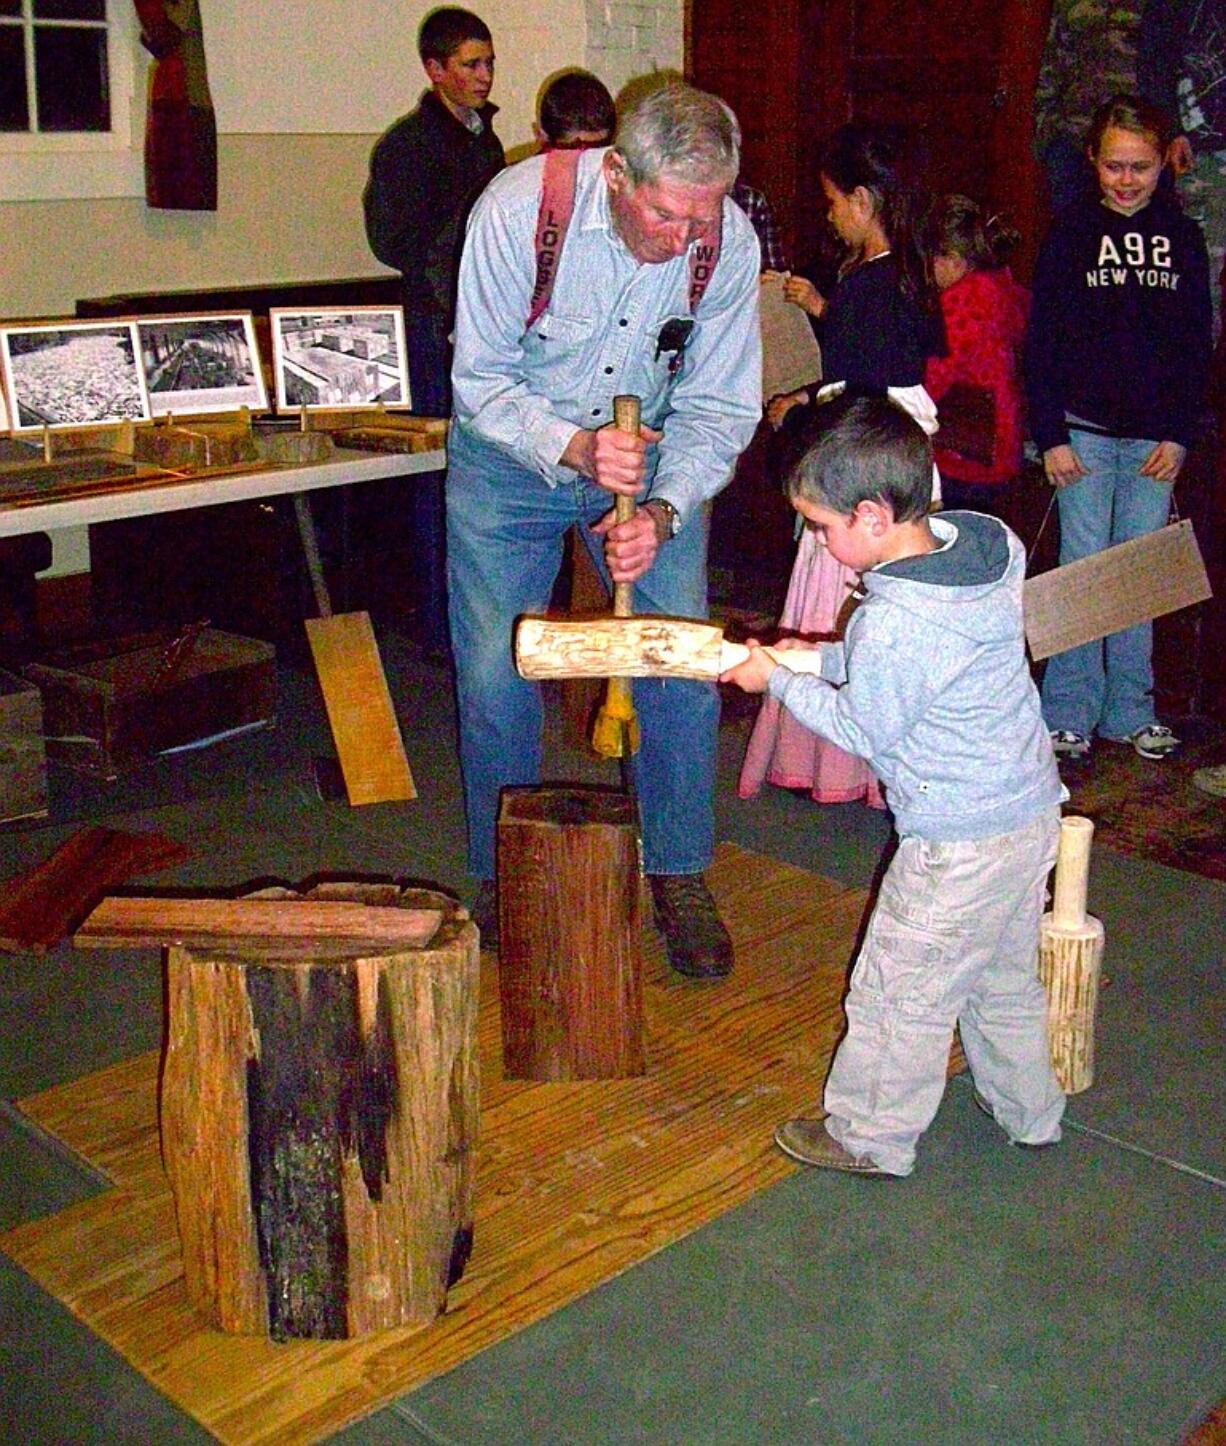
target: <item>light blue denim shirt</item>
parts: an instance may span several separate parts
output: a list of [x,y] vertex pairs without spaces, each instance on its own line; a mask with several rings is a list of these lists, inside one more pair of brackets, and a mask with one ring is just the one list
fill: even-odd
[[532,157],[497,176],[471,212],[459,276],[453,380],[456,422],[540,474],[552,487],[576,474],[557,462],[577,428],[597,429],[611,421],[613,396],[627,393],[641,397],[643,422],[663,431],[664,440],[649,452],[650,491],[675,506],[682,525],[727,483],[737,458],[752,436],[761,414],[761,353],[758,314],[759,243],[744,213],[724,199],[720,261],[696,312],[680,375],[670,376],[668,355],[657,356],[657,338],[669,318],[688,319],[689,262],[685,255],[661,264],[637,263],[614,230],[602,168],[603,150],[591,150],[580,157],[575,204],[548,308],[527,334],[525,330],[535,278],[535,235],[541,193],[543,157]]

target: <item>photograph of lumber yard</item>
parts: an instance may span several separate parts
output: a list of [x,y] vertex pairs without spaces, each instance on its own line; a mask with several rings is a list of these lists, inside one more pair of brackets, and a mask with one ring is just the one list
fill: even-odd
[[126,419],[148,420],[150,415],[138,368],[132,323],[13,328],[0,333],[8,391],[9,409],[16,431],[110,423]]
[[368,310],[296,312],[273,310],[272,322],[278,410],[319,407],[405,406],[410,401],[403,335],[403,317],[400,308],[372,308]]

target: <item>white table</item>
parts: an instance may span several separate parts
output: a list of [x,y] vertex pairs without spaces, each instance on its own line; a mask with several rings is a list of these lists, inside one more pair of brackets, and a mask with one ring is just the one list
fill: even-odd
[[24,501],[22,505],[0,504],[0,538],[273,496],[303,493],[340,486],[442,470],[446,464],[443,450],[412,454],[338,450],[328,462],[305,466],[275,466],[256,471],[211,475],[203,478],[169,479],[153,486],[126,487],[123,478],[115,478],[114,489],[79,497],[66,496],[43,502]]

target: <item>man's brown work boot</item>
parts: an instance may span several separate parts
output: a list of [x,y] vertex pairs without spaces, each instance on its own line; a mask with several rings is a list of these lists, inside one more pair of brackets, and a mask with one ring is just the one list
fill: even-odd
[[664,941],[672,968],[687,978],[703,980],[721,979],[730,974],[733,966],[733,951],[728,931],[719,917],[714,901],[701,873],[673,875],[649,874],[655,924]]

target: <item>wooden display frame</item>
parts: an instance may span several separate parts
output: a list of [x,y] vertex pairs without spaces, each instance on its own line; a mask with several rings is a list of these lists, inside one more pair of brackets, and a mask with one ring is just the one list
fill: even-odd
[[[57,320],[7,323],[0,327],[0,362],[6,406],[8,430],[13,437],[112,427],[126,423],[149,422],[152,417],[141,361],[135,320],[110,319],[102,321]],[[40,415],[36,421],[22,421],[22,411],[37,413],[36,399],[15,371],[13,343],[16,338],[40,335],[80,338],[99,333],[113,333],[118,339],[125,334],[132,356],[132,387],[127,389],[126,401],[135,411],[120,409],[107,410],[100,401],[89,415],[89,408],[81,408],[87,415]],[[47,401],[38,398],[40,405],[46,408]],[[55,343],[48,341],[47,350]]]
[[[280,307],[269,309],[276,412],[281,413],[352,411],[383,411],[391,407],[409,408],[411,404],[403,307],[369,305],[346,307]],[[391,355],[381,366],[395,366],[395,395],[353,395],[363,390],[360,367],[350,367],[347,381],[333,377],[334,385],[351,388],[343,398],[332,395],[311,397],[307,394],[315,384],[302,364],[293,360],[294,351],[354,356],[354,361],[377,365],[379,356],[359,356],[353,351],[315,343],[303,348],[290,348],[286,341],[290,321],[310,324],[296,327],[295,332],[318,332],[320,343],[331,329],[356,345],[361,327],[354,325],[354,318],[385,319],[391,330],[375,328],[377,334],[390,338]]]
[[[252,311],[207,311],[194,313],[166,313],[134,318],[139,344],[139,365],[143,374],[152,418],[156,420],[186,416],[214,416],[248,412],[262,413],[269,411],[267,386]],[[247,351],[252,377],[250,384],[227,388],[208,389],[233,394],[232,398],[200,397],[201,389],[163,391],[154,387],[146,346],[159,329],[183,331],[185,342],[219,324],[233,333],[235,327],[241,329],[241,346]]]

